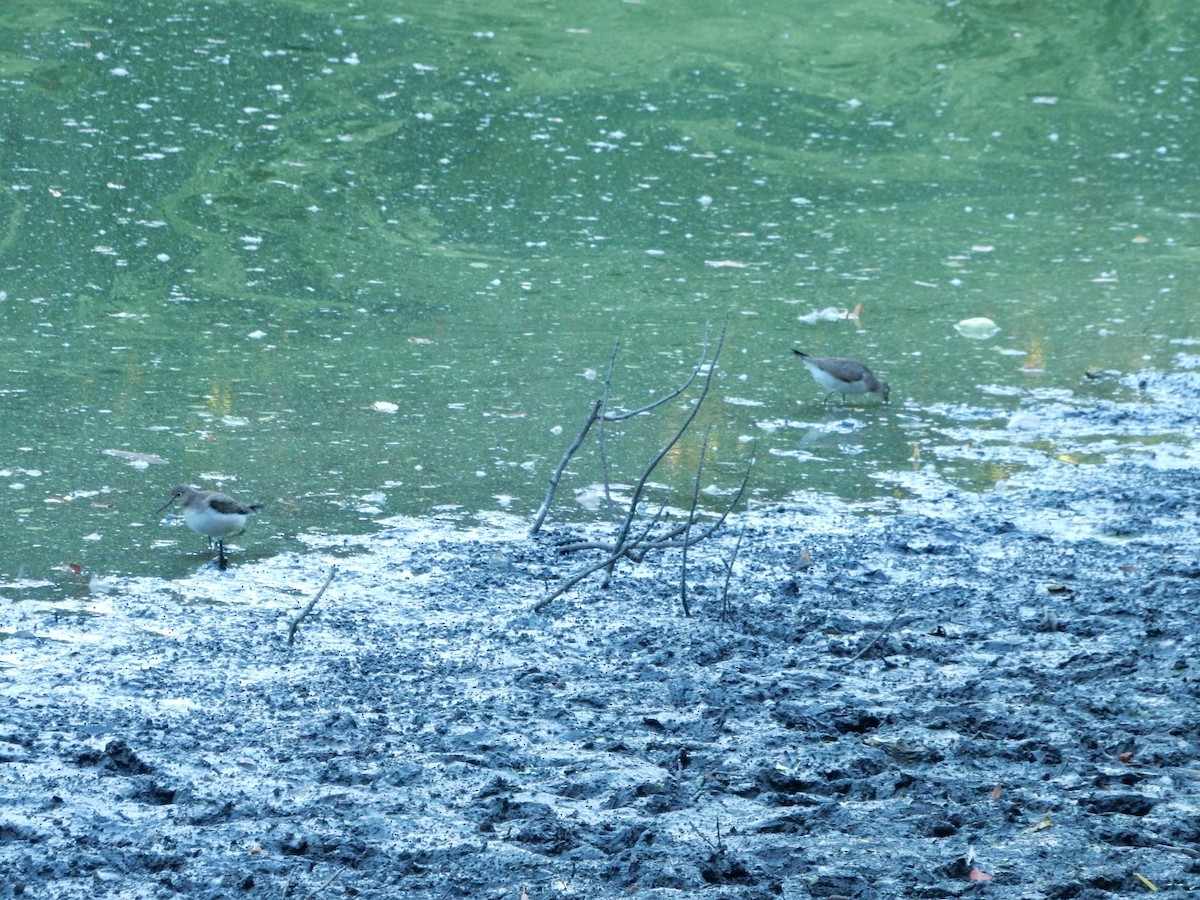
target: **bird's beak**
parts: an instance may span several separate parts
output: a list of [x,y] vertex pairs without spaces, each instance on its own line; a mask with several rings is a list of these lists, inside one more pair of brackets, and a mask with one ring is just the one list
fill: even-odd
[[165,510],[173,504],[175,500],[174,495],[172,497],[157,510],[156,509],[155,515],[159,514]]

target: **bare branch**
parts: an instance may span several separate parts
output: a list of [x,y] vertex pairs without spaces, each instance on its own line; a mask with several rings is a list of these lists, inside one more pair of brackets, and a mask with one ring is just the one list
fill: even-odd
[[[689,539],[692,544],[697,543],[708,538],[724,523],[728,516],[740,501],[748,484],[749,478],[755,463],[755,457],[751,457],[737,492],[718,518],[700,534]],[[662,545],[663,549],[670,547],[681,546],[677,543]]]
[[[646,406],[628,412],[612,413],[607,410],[611,392],[611,385],[616,358],[620,349],[620,341],[615,343],[608,363],[602,396],[596,401],[583,427],[573,443],[565,452],[550,480],[546,494],[529,532],[532,536],[539,532],[547,515],[559,482],[570,460],[582,444],[593,424],[599,421],[601,426],[597,431],[605,499],[611,512],[616,512],[611,496],[608,459],[606,447],[604,423],[621,421],[650,411],[679,396],[689,387],[704,368],[708,357],[708,334],[709,326],[706,322],[704,341],[700,359],[685,382],[667,395]],[[719,347],[709,367],[709,377],[719,352]]]
[[[666,513],[666,506],[662,505],[655,513],[646,524],[639,536],[625,544],[619,555],[627,558],[636,564],[642,562],[649,551],[652,547],[647,540],[650,531],[656,526]],[[608,586],[608,576],[603,585]]]
[[[605,552],[614,552],[617,547],[610,541],[588,540],[577,540],[559,545],[558,551],[563,554],[571,553],[585,550],[601,550]],[[669,543],[670,539],[677,537],[687,529],[689,525],[685,522],[675,526],[670,531],[651,540],[644,537],[639,541],[651,549],[658,549],[661,543],[670,548],[682,545],[675,543]],[[665,511],[665,507],[661,507],[653,520],[655,525]]]
[[693,485],[692,495],[684,531],[680,576],[680,601],[685,617],[691,618],[691,612],[687,594],[687,552],[689,545],[690,530],[696,519],[701,479],[712,426],[711,421],[706,427],[703,437]]
[[678,442],[697,416],[711,386],[716,369],[716,365],[725,339],[726,325],[722,331],[707,371],[699,397],[694,402],[687,415],[675,434],[650,462],[639,479],[634,489],[627,514],[619,529],[615,543],[618,547],[624,543],[649,479],[653,472],[670,451]]
[[616,518],[616,511],[611,494],[606,438],[605,422],[608,415],[608,403],[611,396],[611,386],[614,367],[620,343],[616,342],[610,357],[605,377],[600,426],[597,432],[597,439],[605,502],[609,511],[610,517]]
[[[572,573],[532,607],[537,612],[596,572],[604,570],[603,586],[608,587],[618,563],[623,557],[638,565],[653,551],[682,549],[680,596],[684,615],[691,616],[687,587],[688,549],[712,535],[726,520],[745,494],[755,460],[751,458],[733,498],[715,519],[701,528],[699,524],[704,516],[699,510],[700,490],[710,447],[712,424],[705,428],[692,488],[692,495],[683,523],[665,525],[667,509],[665,503],[647,518],[641,511],[653,474],[693,425],[713,386],[729,323],[727,318],[710,357],[707,327],[704,350],[693,371],[681,387],[647,406],[627,413],[613,413],[608,410],[618,345],[614,348],[605,377],[603,396],[594,404],[587,422],[557,470],[531,533],[541,527],[558,481],[569,459],[579,447],[592,425],[598,422],[605,496],[612,510],[613,501],[605,439],[605,424],[648,412],[678,396],[703,375],[698,395],[691,400],[681,423],[673,434],[650,459],[634,484],[613,538],[609,541],[591,539],[575,540],[561,547],[562,553],[590,550],[600,550],[604,557]],[[724,590],[728,590],[730,563]]]
[[[606,559],[592,566],[584,568],[570,576],[551,593],[534,604],[533,611],[539,612],[552,601],[563,594],[595,572],[610,566],[623,556],[628,554],[632,546],[636,544],[636,540],[632,544],[617,546],[610,551]],[[657,521],[657,514],[646,527],[641,536],[644,537]]]
[[[691,374],[683,384],[668,394],[643,407],[634,410],[618,413],[605,413],[606,421],[619,421],[649,412],[679,396],[687,389],[704,369],[708,352],[708,336],[709,324],[706,323],[705,337],[702,346],[701,357],[695,365]],[[719,348],[713,358],[713,363],[715,366],[716,356],[720,353]],[[722,334],[722,342],[724,337],[724,328]]]
[[594,423],[600,420],[602,410],[603,400],[598,398],[595,402],[589,415],[576,439],[565,452],[558,465],[551,477],[546,495],[530,530],[530,535],[536,534],[540,529],[547,514],[562,475],[571,458],[579,448]]

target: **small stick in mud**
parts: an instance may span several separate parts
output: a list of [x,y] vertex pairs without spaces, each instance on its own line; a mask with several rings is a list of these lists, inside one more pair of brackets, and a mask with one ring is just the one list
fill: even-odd
[[897,611],[890,621],[880,630],[870,642],[863,647],[850,659],[841,664],[842,667],[849,666],[858,660],[870,650],[888,633],[899,618],[904,610],[902,609]]
[[[312,900],[339,879],[348,866],[344,865],[338,869],[330,879],[310,892],[305,896],[304,900]],[[327,580],[326,586],[329,584]]]
[[714,823],[716,838],[715,844],[705,836],[693,822],[688,823],[694,833],[716,853],[721,854],[725,853],[726,848],[722,839],[720,822],[718,818]]
[[328,575],[324,583],[317,593],[289,624],[287,643],[290,647],[294,641],[295,634],[300,624],[310,613],[331,583],[337,571],[337,565],[331,567]]
[[731,612],[729,601],[729,592],[734,566],[738,557],[745,532],[745,523],[739,529],[732,552],[729,558],[724,564],[725,574],[720,597],[721,618],[728,618]]

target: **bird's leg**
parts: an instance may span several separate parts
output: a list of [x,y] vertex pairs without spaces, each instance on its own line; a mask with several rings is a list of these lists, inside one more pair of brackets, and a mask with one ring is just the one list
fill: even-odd
[[224,571],[227,569],[228,561],[224,553],[223,540],[218,540],[217,544],[219,552],[218,563],[218,569]]

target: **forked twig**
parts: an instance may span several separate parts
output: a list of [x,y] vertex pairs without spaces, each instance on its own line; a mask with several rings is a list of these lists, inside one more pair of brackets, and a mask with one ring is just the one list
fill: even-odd
[[646,405],[637,409],[615,413],[608,411],[608,403],[611,393],[611,381],[620,342],[615,343],[608,365],[602,396],[596,400],[579,434],[564,453],[551,477],[546,494],[529,532],[531,536],[540,531],[552,503],[560,480],[573,455],[577,452],[593,425],[599,422],[598,438],[605,496],[611,510],[612,505],[605,438],[603,424],[607,422],[617,422],[650,412],[682,394],[695,380],[708,364],[710,369],[715,366],[716,356],[708,363],[709,327],[707,323],[700,357],[686,380],[674,390]]
[[[711,386],[725,337],[725,328],[723,328],[707,370],[701,391],[682,423],[674,435],[650,462],[640,477],[634,489],[625,518],[619,528],[614,544],[618,548],[624,544],[650,477],[656,468],[678,442],[695,419],[699,412]],[[612,575],[612,564],[608,570],[608,578]]]
[[[705,367],[707,361],[709,342],[709,323],[706,323],[704,338],[702,344],[701,357],[697,362],[688,378],[678,387],[666,395],[638,409],[617,413],[606,413],[606,421],[619,421],[649,412],[677,397],[686,391]],[[716,359],[719,354],[719,346],[710,364],[715,365]],[[725,334],[723,328],[721,341]]]
[[[614,366],[619,344],[614,348],[605,377],[603,395],[594,403],[584,426],[552,476],[550,486],[530,533],[540,530],[567,462],[579,448],[592,426],[598,423],[605,496],[611,508],[612,502],[607,452],[604,446],[604,424],[648,412],[677,397],[703,375],[698,395],[690,401],[682,421],[667,441],[653,454],[633,486],[613,538],[609,541],[579,540],[558,548],[563,553],[589,549],[602,551],[603,558],[570,574],[547,595],[533,605],[533,611],[541,611],[551,602],[596,572],[605,571],[603,586],[609,586],[618,562],[624,558],[638,565],[651,552],[672,549],[681,549],[680,600],[684,616],[691,616],[687,583],[688,549],[711,536],[725,521],[744,496],[755,461],[752,455],[732,499],[714,520],[701,529],[700,493],[710,446],[711,424],[704,431],[689,504],[682,523],[664,526],[666,507],[662,505],[647,521],[642,509],[654,473],[694,424],[713,386],[729,323],[727,318],[710,356],[706,329],[704,352],[684,384],[648,405],[628,412],[614,413],[609,410]],[[726,569],[725,590],[727,594],[732,568],[732,562]]]
[[[584,568],[570,576],[556,588],[553,592],[537,601],[532,608],[534,612],[539,612],[551,602],[594,573],[610,566],[623,555],[628,555],[631,547],[619,547],[610,551],[608,558],[589,567]],[[653,517],[642,532],[641,538],[645,537],[657,522],[664,509],[660,508],[659,512]]]
[[[705,540],[721,527],[743,497],[757,457],[751,456],[738,489],[721,514],[708,526],[702,531],[687,538],[688,545],[693,545]],[[684,542],[678,539],[680,535],[684,534],[694,522],[686,521],[675,526],[669,531],[653,538],[639,541],[639,546],[645,551],[656,550],[677,549],[684,546]],[[560,545],[557,550],[563,554],[589,550],[602,550],[610,553],[614,548],[612,541],[588,540],[578,540]],[[639,561],[641,556],[635,556],[635,549],[628,549],[624,555]],[[698,513],[695,520],[699,520]]]

